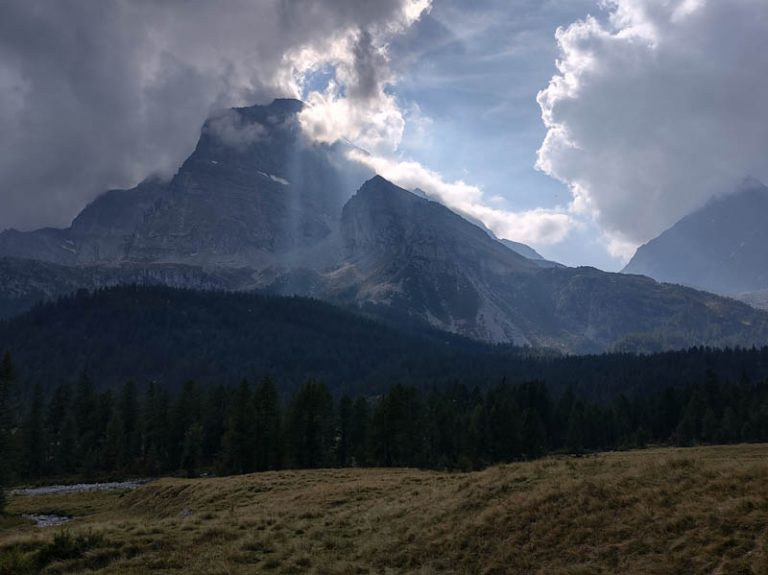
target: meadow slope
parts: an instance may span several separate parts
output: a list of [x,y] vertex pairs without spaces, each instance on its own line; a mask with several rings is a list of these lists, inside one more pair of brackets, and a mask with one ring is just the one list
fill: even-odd
[[527,463],[511,464],[471,473],[449,473],[403,469],[357,469],[273,472],[224,478],[162,479],[131,491],[33,497],[15,496],[10,499],[9,513],[56,512],[77,516],[68,526],[39,529],[10,516],[0,526],[0,573],[157,573],[182,574],[309,573],[497,573],[586,574],[601,573],[652,574],[697,573],[728,574],[768,573],[768,444],[680,449],[655,449],[581,457],[555,457]]

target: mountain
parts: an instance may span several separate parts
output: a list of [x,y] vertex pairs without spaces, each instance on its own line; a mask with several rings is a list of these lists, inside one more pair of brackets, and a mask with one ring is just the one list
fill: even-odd
[[296,116],[303,104],[294,100],[275,100],[271,105],[228,110],[205,122],[196,148],[169,182],[147,181],[130,190],[113,190],[96,199],[64,230],[47,229],[26,233],[10,230],[0,234],[0,255],[35,259],[65,265],[122,264],[126,263],[195,265],[209,267],[246,267],[262,269],[293,257],[304,248],[313,247],[329,235],[336,224],[343,204],[370,173],[345,160],[342,147],[308,143],[303,137]]
[[506,243],[437,202],[398,187],[347,160],[345,143],[332,146],[309,142],[303,136],[297,117],[303,105],[295,100],[276,100],[271,105],[232,109],[207,120],[195,150],[169,182],[147,180],[131,190],[112,190],[93,201],[66,230],[46,229],[31,232],[5,231],[0,237],[0,313],[9,316],[29,307],[33,302],[85,288],[135,284],[309,296],[347,307],[399,326],[430,327],[489,342],[552,348],[567,352],[592,352],[616,348],[649,350],[694,345],[750,345],[763,342],[768,335],[768,316],[740,303],[682,287],[659,284],[649,279],[601,272],[591,268],[570,268],[519,254],[520,246]]
[[768,187],[753,178],[747,178],[734,193],[716,199],[682,219],[655,239],[640,247],[622,272],[647,275],[657,280],[687,285],[721,294],[734,295],[768,289],[768,227],[765,222],[768,217]]

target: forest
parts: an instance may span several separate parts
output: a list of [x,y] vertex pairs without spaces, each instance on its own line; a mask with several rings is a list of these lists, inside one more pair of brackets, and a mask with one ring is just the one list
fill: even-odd
[[310,378],[324,383],[333,396],[381,395],[395,382],[423,389],[461,383],[469,388],[544,380],[555,396],[571,388],[577,395],[603,402],[612,400],[622,393],[628,395],[657,393],[668,387],[686,387],[703,381],[712,370],[724,381],[768,379],[768,347],[717,349],[700,346],[645,355],[618,351],[591,355],[570,355],[554,350],[487,344],[417,325],[375,321],[361,313],[307,298],[270,296],[256,293],[201,292],[163,287],[122,286],[75,294],[45,303],[20,316],[0,322],[0,350],[9,351],[20,368],[25,402],[37,384],[48,394],[61,384],[74,385],[85,370],[99,391],[113,389],[130,380],[143,384],[152,380],[175,396],[185,381],[193,380],[202,385],[237,385],[243,377],[253,382],[272,376],[282,396],[292,395]]
[[131,381],[111,389],[101,389],[85,371],[74,385],[60,384],[48,394],[37,384],[27,400],[22,400],[23,377],[8,352],[0,364],[0,426],[1,476],[4,483],[134,476],[181,475],[185,476],[238,474],[270,470],[360,466],[472,470],[499,463],[534,459],[550,453],[576,454],[659,445],[688,445],[768,441],[768,381],[723,381],[711,369],[700,382],[683,387],[669,387],[644,395],[619,395],[608,402],[587,399],[569,390],[555,395],[544,381],[468,387],[459,383],[422,388],[394,382],[385,393],[376,395],[334,396],[322,382],[310,379],[287,397],[269,377],[253,383],[245,379],[235,386],[202,384],[188,380],[175,395],[155,383],[140,385]]

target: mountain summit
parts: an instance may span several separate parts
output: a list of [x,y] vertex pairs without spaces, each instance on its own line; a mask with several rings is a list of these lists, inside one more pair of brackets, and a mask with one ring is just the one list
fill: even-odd
[[733,193],[716,199],[682,219],[655,239],[640,247],[622,272],[647,275],[661,281],[687,285],[717,293],[734,295],[768,288],[768,187],[756,179],[748,176]]

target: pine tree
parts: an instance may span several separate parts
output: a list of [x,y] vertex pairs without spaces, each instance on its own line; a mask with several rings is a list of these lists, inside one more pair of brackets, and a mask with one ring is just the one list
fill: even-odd
[[226,473],[235,474],[249,473],[253,471],[254,463],[255,416],[254,412],[251,392],[247,381],[243,380],[232,398],[227,419],[227,424],[222,441],[222,464]]
[[536,458],[543,454],[546,450],[546,442],[547,438],[546,429],[542,418],[538,411],[534,409],[527,409],[522,413],[521,424],[521,440],[523,452],[527,458]]
[[194,422],[185,432],[182,447],[181,467],[186,471],[188,477],[194,477],[197,475],[201,462],[203,435],[202,425],[198,422]]
[[56,445],[54,460],[54,468],[56,473],[71,474],[78,468],[78,434],[76,418],[73,409],[69,409],[66,413],[65,417],[58,434]]
[[267,377],[259,383],[254,393],[255,420],[255,467],[256,471],[276,470],[282,468],[283,453],[282,415],[280,401],[276,386],[271,378]]
[[333,400],[325,386],[311,380],[302,386],[293,398],[288,408],[287,435],[289,453],[293,466],[300,468],[318,468],[332,465],[332,451],[334,440],[334,417]]
[[573,405],[568,421],[567,431],[565,443],[565,448],[571,453],[579,454],[585,449],[586,443],[586,421],[583,404],[578,400]]
[[418,394],[415,389],[396,383],[381,400],[377,406],[372,419],[372,439],[377,464],[383,466],[418,466],[422,464],[424,448],[424,432],[425,428],[422,413],[422,406]]
[[156,383],[152,382],[149,386],[145,397],[144,416],[144,432],[145,468],[148,473],[156,474],[169,468],[168,450],[169,436],[169,400],[167,392],[159,387]]
[[182,390],[174,404],[170,416],[168,447],[170,461],[175,465],[180,465],[184,467],[181,463],[184,453],[184,448],[186,437],[191,427],[195,424],[200,424],[202,420],[202,398],[198,384],[193,381],[188,381],[183,385]]
[[15,455],[13,447],[13,434],[15,426],[14,408],[15,382],[15,371],[10,354],[6,352],[0,364],[0,514],[4,511],[6,502],[5,487],[10,478]]
[[349,446],[351,457],[350,464],[358,466],[365,466],[369,464],[370,458],[370,432],[371,418],[369,404],[365,397],[359,397],[353,403],[350,427],[350,437]]
[[23,426],[24,468],[27,477],[34,478],[39,478],[46,472],[47,458],[47,445],[44,416],[45,405],[43,391],[41,385],[35,385],[32,398],[28,413]]
[[352,400],[346,395],[341,398],[339,403],[338,442],[336,449],[337,459],[337,465],[341,467],[347,467],[352,459],[351,448],[351,434],[353,405]]
[[103,458],[106,471],[120,471],[124,469],[128,458],[127,453],[125,425],[120,410],[114,410],[106,429],[106,435],[103,450]]
[[139,460],[141,453],[141,434],[140,411],[138,395],[136,385],[133,381],[129,381],[123,386],[119,401],[117,405],[117,410],[122,421],[124,435],[123,442],[123,452],[121,458],[121,464],[124,466],[130,466],[135,464]]
[[97,455],[97,446],[99,425],[98,416],[100,412],[98,400],[93,383],[87,371],[83,370],[76,386],[74,401],[74,413],[76,420],[79,437],[77,443],[77,454],[81,469],[87,473],[91,472],[96,465]]

